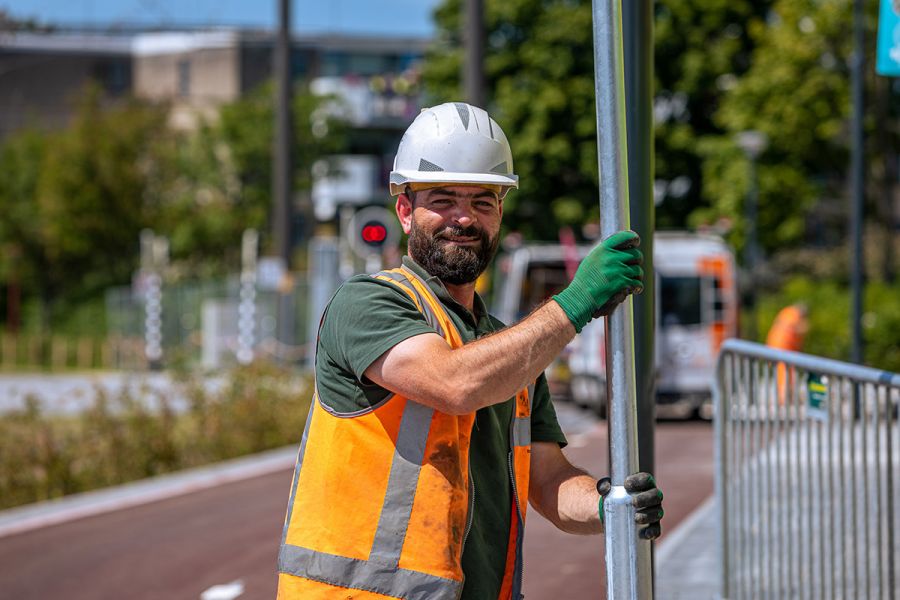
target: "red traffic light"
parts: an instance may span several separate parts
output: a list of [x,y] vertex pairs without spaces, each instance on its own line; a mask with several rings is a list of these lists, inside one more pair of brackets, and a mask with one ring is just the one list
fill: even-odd
[[361,231],[361,235],[364,242],[371,245],[379,245],[385,242],[387,235],[387,227],[382,223],[374,221],[370,221],[364,225]]

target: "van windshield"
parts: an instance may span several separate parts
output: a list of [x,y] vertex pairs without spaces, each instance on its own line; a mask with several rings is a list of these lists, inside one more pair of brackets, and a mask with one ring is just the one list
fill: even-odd
[[701,281],[699,277],[675,277],[661,276],[660,281],[660,317],[662,326],[683,325],[695,325],[701,323]]
[[548,298],[562,290],[569,282],[563,261],[557,262],[536,262],[528,265],[528,269],[523,285],[518,317],[521,318],[527,315],[535,308]]

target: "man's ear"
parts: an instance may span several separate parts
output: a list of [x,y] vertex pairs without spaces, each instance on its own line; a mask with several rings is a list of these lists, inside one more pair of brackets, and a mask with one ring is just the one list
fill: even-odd
[[398,195],[395,208],[398,218],[404,233],[408,235],[411,229],[412,215],[413,209],[411,200],[405,192]]

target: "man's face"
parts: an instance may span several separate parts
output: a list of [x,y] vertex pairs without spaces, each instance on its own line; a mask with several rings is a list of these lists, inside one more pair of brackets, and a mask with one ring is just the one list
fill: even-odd
[[398,212],[405,230],[409,235],[408,247],[410,256],[427,271],[446,283],[458,285],[474,282],[490,263],[498,247],[502,204],[495,192],[476,186],[448,186],[423,190],[412,194],[413,199],[402,195],[398,200]]

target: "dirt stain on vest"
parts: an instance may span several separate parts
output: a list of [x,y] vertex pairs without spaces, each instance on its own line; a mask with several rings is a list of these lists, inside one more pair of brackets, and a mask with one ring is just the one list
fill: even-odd
[[459,452],[457,443],[451,442],[438,442],[435,446],[433,451],[428,457],[427,462],[440,472],[451,486],[455,489],[461,488],[463,484],[463,476],[460,464]]

